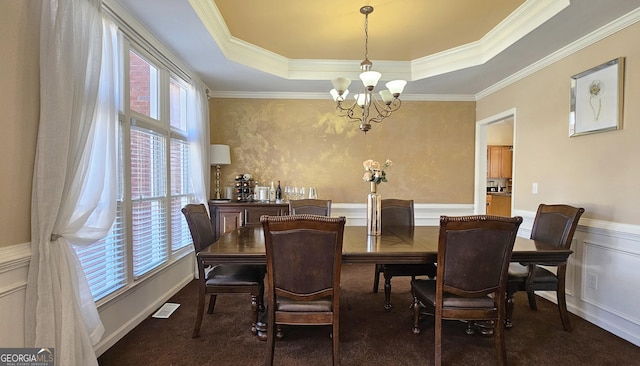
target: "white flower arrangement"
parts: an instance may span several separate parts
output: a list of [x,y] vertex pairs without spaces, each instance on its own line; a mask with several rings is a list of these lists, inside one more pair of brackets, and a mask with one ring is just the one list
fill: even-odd
[[363,181],[368,182],[374,182],[375,184],[379,184],[383,182],[387,182],[386,176],[385,169],[392,166],[393,164],[392,160],[387,159],[384,164],[380,165],[380,163],[376,161],[370,159],[363,162],[363,166],[365,171],[363,178]]

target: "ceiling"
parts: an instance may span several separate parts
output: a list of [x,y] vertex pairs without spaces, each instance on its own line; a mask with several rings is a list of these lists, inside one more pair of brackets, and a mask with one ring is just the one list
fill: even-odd
[[375,7],[368,20],[369,56],[375,70],[383,73],[382,80],[405,79],[409,81],[405,91],[406,96],[432,95],[473,96],[517,72],[640,7],[640,0],[607,0],[606,5],[600,0],[365,0],[358,2],[333,0],[313,1],[282,0],[106,0],[107,5],[115,10],[124,9],[169,49],[208,86],[214,96],[268,95],[327,96],[331,79],[342,75],[357,81],[360,61],[364,60],[365,46],[364,16],[359,11],[364,4]]

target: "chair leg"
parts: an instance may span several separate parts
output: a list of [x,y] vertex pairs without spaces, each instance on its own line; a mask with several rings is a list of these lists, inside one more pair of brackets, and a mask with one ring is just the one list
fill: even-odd
[[527,295],[529,303],[530,308],[533,310],[537,310],[537,307],[535,295],[533,288],[529,289],[528,287],[527,290]]
[[420,316],[420,304],[419,300],[415,297],[414,298],[412,308],[413,308],[414,322],[412,332],[416,335],[420,334],[421,331],[418,325]]
[[559,269],[557,277],[558,277],[557,298],[558,306],[562,323],[565,331],[572,332],[572,327],[570,322],[569,315],[566,305],[565,284],[565,276],[566,272]]
[[515,292],[507,292],[505,299],[506,304],[505,305],[506,312],[505,317],[504,326],[508,329],[512,328],[513,324],[512,323],[512,319],[515,303]]
[[373,293],[377,293],[378,291],[379,283],[379,279],[382,265],[378,264],[375,264],[374,276],[373,289]]
[[333,324],[332,342],[333,356],[333,365],[335,366],[339,366],[340,364],[339,342],[339,325],[338,321],[334,321]]
[[475,332],[475,321],[471,320],[468,320],[467,323],[467,327],[465,331],[466,334],[469,335],[473,335]]
[[442,345],[442,319],[440,315],[436,309],[435,324],[434,352],[435,359],[434,366],[441,366],[442,360],[442,351],[441,353]]
[[497,365],[503,366],[507,364],[506,359],[507,354],[506,349],[504,333],[504,327],[500,324],[500,320],[493,323],[495,324],[493,331],[495,339],[496,354],[497,360]]
[[265,282],[261,281],[259,283],[259,291],[257,301],[258,299],[258,310],[259,312],[263,312],[265,311],[264,300],[264,290],[265,288],[264,283]]
[[254,294],[251,294],[251,303],[252,319],[253,317],[251,329],[252,334],[256,335],[258,332],[257,325],[259,318],[259,305],[258,296]]
[[270,311],[268,306],[267,310],[268,312],[268,319],[269,317],[267,329],[266,345],[265,362],[264,361],[265,366],[272,366],[274,359],[274,355],[276,324],[274,319],[275,315],[275,311]]
[[218,295],[212,294],[210,297],[209,303],[207,311],[208,314],[212,314],[214,310],[216,302],[217,296]]
[[385,303],[384,308],[389,311],[392,307],[391,300],[391,280],[392,276],[386,274],[388,273],[384,272],[384,276],[385,280],[384,284],[385,298]]
[[[197,307],[196,314],[196,318],[192,335],[192,338],[198,338],[199,336],[200,329],[203,318],[206,294],[204,293],[204,289],[200,289],[199,294]],[[212,298],[210,301],[214,301]]]
[[525,288],[526,290],[530,308],[533,310],[537,310],[537,306],[535,297],[534,288],[535,277],[536,269],[536,264],[528,264],[528,275],[526,279]]

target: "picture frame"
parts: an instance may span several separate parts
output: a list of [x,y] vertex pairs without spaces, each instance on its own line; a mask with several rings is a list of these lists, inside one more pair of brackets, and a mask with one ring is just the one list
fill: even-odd
[[571,108],[569,126],[569,137],[614,130],[622,129],[624,81],[624,57],[619,57],[575,75],[571,77]]

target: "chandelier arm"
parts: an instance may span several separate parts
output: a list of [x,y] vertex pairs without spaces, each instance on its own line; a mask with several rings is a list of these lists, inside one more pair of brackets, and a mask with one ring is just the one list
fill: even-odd
[[360,108],[358,104],[357,106],[357,101],[355,101],[347,108],[343,107],[341,103],[337,103],[336,108],[340,117],[344,117],[348,118],[349,122],[361,122],[363,118],[356,117],[355,109]]
[[386,104],[381,103],[376,100],[373,104],[375,109],[377,113],[377,116],[370,119],[372,121],[378,123],[382,122],[384,119],[391,116],[392,111],[387,108]]
[[393,112],[397,111],[400,108],[401,104],[401,100],[398,98],[394,98],[390,105],[386,106],[388,108],[386,108],[390,113]]
[[357,101],[354,101],[348,108],[344,108],[342,105],[342,102],[337,103],[336,108],[339,111],[345,112],[349,110],[353,110],[357,105]]
[[394,98],[390,104],[387,104],[378,100],[374,101],[376,102],[375,108],[376,106],[376,110],[378,113],[378,115],[383,115],[385,119],[386,118],[391,116],[391,114],[399,109],[401,105],[401,100],[398,98]]

